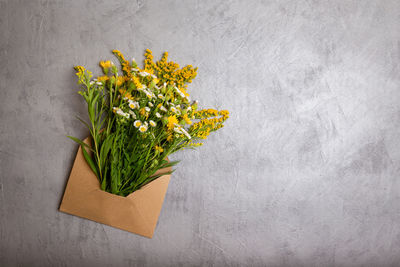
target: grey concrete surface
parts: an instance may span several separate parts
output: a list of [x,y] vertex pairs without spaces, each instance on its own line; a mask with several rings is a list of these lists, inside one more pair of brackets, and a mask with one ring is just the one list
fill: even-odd
[[[400,266],[400,1],[142,1],[0,1],[0,134],[0,266]],[[77,93],[78,88],[72,67],[81,64],[98,73],[98,60],[113,59],[110,50],[119,48],[126,56],[142,60],[145,48],[152,49],[156,58],[168,50],[171,58],[182,64],[192,64],[199,67],[198,76],[190,88],[193,98],[198,99],[203,107],[227,108],[232,113],[224,129],[212,136],[198,151],[183,151],[173,157],[182,161],[172,179],[153,239],[148,239],[57,211],[77,148],[76,144],[66,138],[66,134],[83,138],[88,134],[74,116],[86,116],[84,102]]]

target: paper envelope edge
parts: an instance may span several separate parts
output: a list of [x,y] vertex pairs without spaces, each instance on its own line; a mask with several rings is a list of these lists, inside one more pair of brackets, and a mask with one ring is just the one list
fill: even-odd
[[[139,189],[126,197],[118,196],[101,190],[99,182],[97,178],[90,168],[83,156],[82,149],[80,145],[67,183],[59,211],[107,225],[150,238],[152,238],[158,219],[169,183],[171,175],[165,175],[160,177]],[[88,144],[88,139],[83,140]],[[171,170],[169,167],[166,171]]]

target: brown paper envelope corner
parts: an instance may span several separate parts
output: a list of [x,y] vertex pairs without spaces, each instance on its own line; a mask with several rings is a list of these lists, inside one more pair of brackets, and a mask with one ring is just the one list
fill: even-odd
[[150,238],[152,238],[167,190],[171,175],[165,175],[151,182],[140,189],[125,197],[115,195],[101,190],[99,182],[97,178],[88,165],[83,156],[81,146],[77,153],[64,194],[59,210],[63,212],[91,220],[124,230]]

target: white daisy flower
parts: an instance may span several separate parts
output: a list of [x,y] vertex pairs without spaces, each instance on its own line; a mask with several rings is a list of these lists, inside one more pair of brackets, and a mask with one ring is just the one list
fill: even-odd
[[97,85],[102,85],[102,83],[100,82],[96,82]]
[[162,117],[161,114],[160,115],[157,111],[156,114],[155,114],[157,118],[161,118]]
[[158,98],[160,99],[164,99],[164,96],[162,94],[158,94]]
[[135,126],[133,127],[139,128],[142,124],[143,123],[139,120],[136,120],[133,125]]
[[150,112],[151,109],[150,108],[146,106],[145,109],[147,112]]
[[170,109],[173,113],[177,113],[177,109],[175,107],[171,107]]
[[140,72],[139,71],[139,75],[143,76],[141,77],[145,77],[149,75],[150,75],[150,74],[144,71]]
[[147,131],[148,127],[145,125],[143,125],[139,127],[139,131],[143,133]]
[[131,110],[129,110],[128,112],[134,120],[135,119],[137,118],[135,113]]
[[90,85],[93,85],[95,82],[96,81],[90,81]]
[[148,102],[148,104],[151,108],[152,107],[155,105],[151,102]]
[[168,110],[163,106],[161,106],[160,109],[162,111],[167,112]]
[[136,72],[140,70],[136,68],[131,68],[132,71],[136,71]]
[[133,109],[139,108],[139,103],[135,101],[130,100],[129,102],[129,106],[132,110]]
[[191,137],[189,133],[182,127],[180,128],[182,129],[180,129],[183,134],[189,139],[191,139]]
[[152,120],[149,121],[149,122],[152,127],[155,127],[156,125],[156,123]]

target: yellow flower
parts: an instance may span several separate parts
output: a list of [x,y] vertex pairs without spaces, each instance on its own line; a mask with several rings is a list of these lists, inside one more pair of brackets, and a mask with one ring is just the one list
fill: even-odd
[[131,100],[134,100],[131,94],[124,89],[119,89],[119,91],[122,96],[127,98]]
[[133,82],[136,87],[136,89],[140,89],[144,87],[143,86],[140,82],[138,77],[134,76],[131,77],[131,78]]
[[177,125],[178,123],[178,121],[175,115],[171,116],[169,116],[168,119],[167,127],[170,131],[174,129],[176,123]]
[[103,70],[106,69],[110,68],[112,66],[112,62],[108,60],[109,61],[100,61],[99,66],[100,64],[100,66]]
[[192,125],[192,122],[189,118],[187,114],[184,114],[183,117],[182,117],[185,122],[190,125],[191,123]]
[[171,134],[169,135],[168,136],[166,140],[169,142],[172,141],[173,137],[173,135]]
[[165,150],[160,146],[156,145],[154,148],[157,152],[161,153]]
[[109,77],[105,75],[103,76],[101,76],[96,79],[100,82],[101,82],[109,80]]
[[146,112],[145,108],[141,108],[139,112],[140,114],[140,115],[144,116],[146,113]]
[[122,85],[127,79],[127,77],[125,76],[118,76],[117,83],[117,85],[118,87]]
[[83,73],[85,70],[86,69],[82,66],[78,66],[80,65],[74,67],[74,69],[79,73]]

